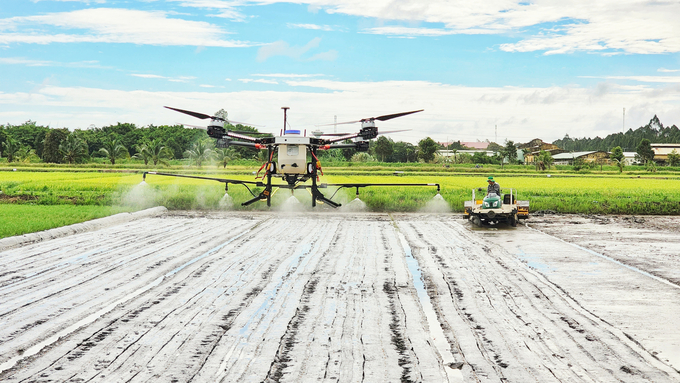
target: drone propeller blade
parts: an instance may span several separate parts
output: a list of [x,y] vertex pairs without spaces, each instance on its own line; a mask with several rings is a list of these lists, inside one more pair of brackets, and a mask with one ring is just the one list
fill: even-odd
[[421,109],[421,110],[412,111],[408,112],[404,112],[376,117],[375,118],[375,119],[380,121],[384,121],[395,118],[411,114],[420,112],[424,110],[425,109]]
[[364,119],[353,121],[342,122],[329,124],[317,125],[315,126],[328,126],[335,125],[352,124],[364,121],[369,121],[373,120],[386,121],[395,118],[405,116],[411,114],[420,112],[425,109],[420,110],[412,111],[408,112],[404,112],[393,114],[385,115],[377,117],[366,118]]
[[382,132],[382,131],[377,134],[381,135],[386,134],[400,132],[409,131],[412,129],[401,129],[403,130],[398,130],[386,131]]
[[207,114],[200,113],[176,108],[165,106],[165,108],[173,110],[182,113],[201,119],[214,119],[223,121],[227,121],[226,120],[220,117],[207,115]]

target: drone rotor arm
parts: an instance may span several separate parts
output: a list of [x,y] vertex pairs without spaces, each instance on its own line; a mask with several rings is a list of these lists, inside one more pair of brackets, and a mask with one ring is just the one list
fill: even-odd
[[177,123],[178,125],[182,125],[186,127],[197,129],[207,130],[207,127],[205,126],[194,125],[182,123]]
[[316,127],[329,126],[337,125],[352,124],[357,123],[363,121],[361,120],[355,120],[357,121],[352,121],[333,123],[327,124],[315,125]]
[[226,131],[226,136],[238,139],[240,139],[252,142],[259,142],[259,139],[257,138],[241,134],[236,133],[232,131]]

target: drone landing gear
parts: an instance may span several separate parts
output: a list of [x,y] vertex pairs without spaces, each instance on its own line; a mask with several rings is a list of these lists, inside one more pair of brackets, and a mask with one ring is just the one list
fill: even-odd
[[318,190],[318,186],[315,178],[313,179],[312,188],[312,206],[315,207],[317,201],[327,204],[333,208],[337,208],[341,206],[341,204],[335,202],[327,198]]
[[267,200],[267,207],[271,207],[272,186],[271,179],[272,175],[269,172],[267,175],[267,182],[264,190],[257,196],[241,204],[243,206],[247,206],[255,202],[263,200]]

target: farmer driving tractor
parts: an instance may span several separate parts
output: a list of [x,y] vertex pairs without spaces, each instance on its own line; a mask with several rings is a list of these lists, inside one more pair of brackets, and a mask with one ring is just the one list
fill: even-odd
[[495,182],[493,176],[489,176],[488,179],[487,196],[492,193],[496,194],[498,196],[502,195],[501,194],[501,190],[499,184]]

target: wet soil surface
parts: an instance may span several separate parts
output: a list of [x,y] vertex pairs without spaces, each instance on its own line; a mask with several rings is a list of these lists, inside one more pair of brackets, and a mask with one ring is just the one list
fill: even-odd
[[553,216],[531,217],[528,226],[476,228],[453,215],[419,214],[210,213],[188,212],[141,219],[97,230],[0,251],[0,381],[35,382],[61,381],[170,382],[568,382],[680,382],[680,333],[677,325],[680,314],[678,219],[668,218]]

